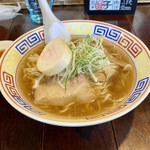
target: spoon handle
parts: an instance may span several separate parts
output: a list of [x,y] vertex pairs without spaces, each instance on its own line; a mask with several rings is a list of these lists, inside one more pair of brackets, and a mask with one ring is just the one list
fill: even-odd
[[42,13],[43,17],[43,22],[45,25],[47,21],[49,25],[57,21],[58,20],[55,16],[51,10],[51,9],[47,1],[48,0],[38,0]]
[[70,41],[70,36],[69,32],[65,29],[65,27],[61,21],[54,15],[49,6],[47,0],[38,0],[42,13],[43,17],[44,30],[45,42],[46,44],[53,39],[58,38],[62,38],[66,42]]

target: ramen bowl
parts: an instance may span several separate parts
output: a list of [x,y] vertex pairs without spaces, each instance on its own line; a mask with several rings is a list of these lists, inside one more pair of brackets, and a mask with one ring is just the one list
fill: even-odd
[[70,21],[63,21],[64,25],[71,35],[75,35],[80,36],[90,34],[100,35],[104,35],[105,39],[106,40],[121,48],[130,58],[134,64],[135,72],[134,84],[132,89],[127,97],[119,105],[114,108],[103,113],[90,116],[86,117],[70,118],[58,116],[44,112],[32,105],[22,94],[17,82],[17,77],[18,67],[21,62],[26,55],[34,48],[44,42],[44,30],[42,26],[26,33],[13,42],[13,43],[4,53],[1,59],[1,66],[0,70],[1,82],[1,92],[10,105],[23,114],[31,118],[41,122],[54,125],[75,127],[73,126],[86,126],[104,123],[112,120],[122,116],[129,112],[139,105],[146,97],[149,93],[150,89],[150,54],[149,50],[142,41],[127,31],[119,27],[109,24],[102,22],[83,20],[74,20]]

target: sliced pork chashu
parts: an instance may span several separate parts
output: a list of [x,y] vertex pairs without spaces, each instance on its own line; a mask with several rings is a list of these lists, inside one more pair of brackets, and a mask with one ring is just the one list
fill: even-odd
[[72,102],[72,100],[76,101],[80,101],[81,103],[88,102],[95,98],[95,93],[94,89],[92,89],[88,80],[85,76],[77,76],[79,77],[74,77],[74,78],[68,81],[67,86],[67,90],[64,89],[57,84],[56,83],[52,84],[38,85],[40,86],[35,89],[35,98],[34,102],[38,104],[52,105],[63,106]]

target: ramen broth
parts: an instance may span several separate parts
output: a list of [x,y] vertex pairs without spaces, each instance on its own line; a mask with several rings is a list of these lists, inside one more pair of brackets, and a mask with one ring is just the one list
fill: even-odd
[[[103,45],[109,52],[113,53],[117,53],[116,57],[117,57],[121,60],[126,62],[132,65],[132,70],[130,71],[123,70],[122,66],[117,68],[117,73],[113,76],[111,80],[107,81],[109,86],[108,86],[106,95],[101,95],[100,91],[96,91],[99,92],[99,96],[92,102],[88,103],[76,103],[70,104],[69,109],[65,106],[59,106],[47,105],[35,104],[34,101],[34,91],[32,88],[33,85],[32,82],[29,78],[24,77],[24,71],[23,71],[27,66],[29,54],[37,52],[36,53],[40,54],[43,49],[45,45],[41,44],[36,47],[28,54],[26,56],[22,61],[18,69],[18,75],[17,77],[18,81],[18,85],[23,96],[26,99],[36,107],[41,110],[48,113],[55,115],[69,117],[84,117],[102,113],[109,110],[113,108],[114,104],[111,100],[104,101],[105,97],[111,94],[114,101],[119,99],[118,103],[117,100],[115,103],[117,104],[115,107],[120,103],[123,103],[123,99],[121,100],[122,97],[127,98],[134,84],[135,73],[133,65],[133,63],[129,57],[125,52],[115,45],[115,46],[111,43],[104,40]],[[72,99],[72,102],[74,102],[74,99]],[[96,87],[91,87],[94,88]]]

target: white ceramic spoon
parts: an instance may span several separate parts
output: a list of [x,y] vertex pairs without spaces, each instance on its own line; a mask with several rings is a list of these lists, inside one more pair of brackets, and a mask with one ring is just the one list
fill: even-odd
[[46,44],[53,39],[58,38],[62,38],[66,42],[70,41],[70,36],[69,32],[65,29],[65,27],[61,21],[57,18],[56,17],[51,10],[49,5],[48,4],[47,0],[38,0],[42,13],[43,17],[44,30],[45,42]]

